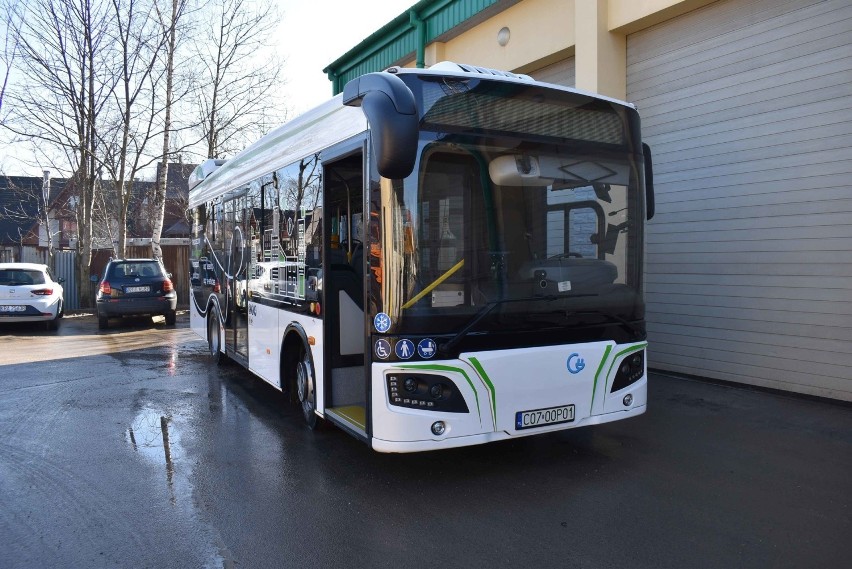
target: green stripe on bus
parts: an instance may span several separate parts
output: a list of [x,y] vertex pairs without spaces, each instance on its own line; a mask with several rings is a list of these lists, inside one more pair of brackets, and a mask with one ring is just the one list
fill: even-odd
[[470,361],[483,380],[486,384],[491,394],[492,410],[492,416],[495,432],[497,428],[496,417],[496,391],[490,379],[479,361],[475,357],[471,357]]
[[397,366],[402,369],[417,369],[433,371],[444,371],[457,372],[463,375],[466,380],[473,391],[475,397],[480,424],[481,426],[481,413],[477,390],[465,370],[461,368],[450,366],[434,364],[423,365],[413,364],[404,364]]
[[600,374],[606,361],[608,356],[612,349],[612,345],[607,345],[605,352],[602,358],[597,371],[594,378],[593,392],[592,397],[590,409],[590,416],[592,413],[596,391],[596,388]]

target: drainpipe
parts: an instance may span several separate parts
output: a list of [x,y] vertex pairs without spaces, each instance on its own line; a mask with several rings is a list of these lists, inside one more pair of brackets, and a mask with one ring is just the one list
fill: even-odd
[[335,96],[340,93],[342,89],[340,85],[340,81],[339,74],[335,70],[330,67],[328,67],[323,70],[326,74],[328,79],[332,84],[332,95]]
[[[53,247],[50,223],[51,219],[50,212],[50,196],[51,174],[50,170],[43,170],[42,192],[43,202],[42,206],[44,209],[39,211],[39,227],[43,222],[45,225],[45,242],[48,252],[47,264],[54,269],[53,260]],[[41,237],[39,234],[39,245],[41,245]]]
[[425,68],[426,29],[426,22],[420,18],[416,11],[410,9],[409,13],[411,26],[415,28],[417,37],[416,42],[416,68]]

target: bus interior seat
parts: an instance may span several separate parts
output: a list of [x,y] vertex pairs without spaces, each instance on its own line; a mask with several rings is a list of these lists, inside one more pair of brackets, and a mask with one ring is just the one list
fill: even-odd
[[329,278],[325,279],[326,295],[325,299],[327,326],[337,334],[331,334],[338,338],[332,350],[332,367],[363,365],[364,354],[363,341],[363,322],[364,314],[362,281],[350,264],[335,264],[330,265]]
[[339,265],[347,265],[348,261],[346,251],[340,248],[332,248],[328,250],[329,254],[329,261],[332,266]]
[[358,242],[353,249],[351,261],[351,265],[354,270],[358,276],[359,280],[363,283],[364,272],[363,261],[363,246]]

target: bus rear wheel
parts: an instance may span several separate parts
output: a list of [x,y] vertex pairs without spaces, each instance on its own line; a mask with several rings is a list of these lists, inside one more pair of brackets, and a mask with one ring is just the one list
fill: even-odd
[[219,322],[218,311],[213,308],[208,315],[207,320],[207,330],[208,350],[212,360],[218,365],[222,365],[225,361],[226,356],[221,350],[221,338]]
[[295,375],[296,391],[298,399],[298,403],[302,411],[303,417],[308,427],[312,430],[317,428],[318,422],[318,417],[316,413],[316,397],[315,384],[309,357],[305,349],[301,347],[295,365]]

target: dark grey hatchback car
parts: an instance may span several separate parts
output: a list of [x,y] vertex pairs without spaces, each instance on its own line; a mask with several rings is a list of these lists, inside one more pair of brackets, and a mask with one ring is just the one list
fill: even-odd
[[107,265],[97,290],[96,303],[99,328],[104,329],[108,327],[109,318],[126,316],[163,315],[167,325],[174,325],[176,320],[176,311],[177,295],[169,274],[157,259],[112,259]]

